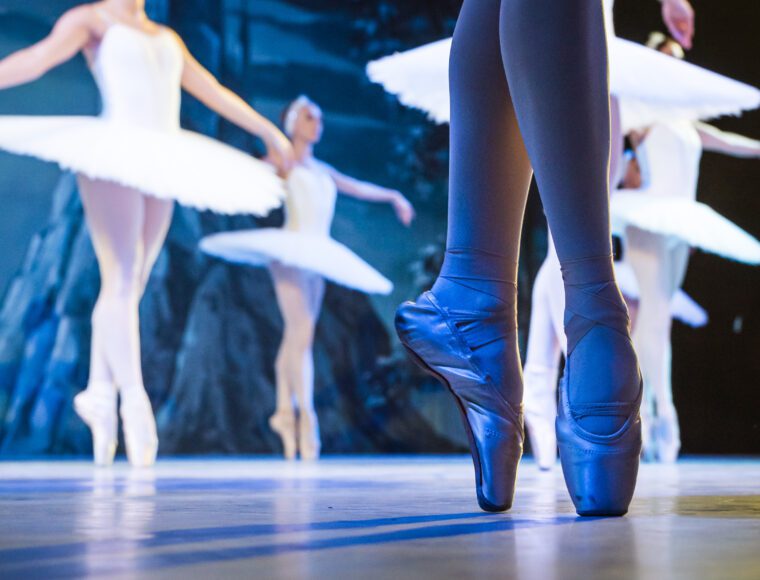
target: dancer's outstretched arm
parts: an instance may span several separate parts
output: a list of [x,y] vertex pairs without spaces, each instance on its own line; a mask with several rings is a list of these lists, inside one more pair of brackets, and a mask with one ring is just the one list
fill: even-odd
[[412,205],[401,192],[386,188],[350,177],[325,164],[339,191],[344,194],[367,201],[378,202],[385,202],[391,204],[399,220],[406,226],[410,225],[415,216],[415,211]]
[[261,138],[266,145],[270,159],[281,171],[286,172],[292,166],[294,157],[291,143],[275,125],[256,111],[241,98],[223,85],[191,55],[181,38],[174,34],[184,53],[184,66],[182,78],[182,87],[204,104],[232,123]]
[[92,37],[95,15],[93,9],[89,6],[79,6],[68,11],[61,16],[48,36],[36,43],[26,48],[19,50],[0,60],[0,90],[34,81],[53,68],[69,60],[85,47]]
[[662,3],[662,14],[663,20],[674,39],[686,49],[692,48],[692,41],[694,33],[694,11],[688,0],[660,0]]
[[738,157],[751,158],[760,158],[760,141],[729,132],[725,132],[705,123],[698,123],[697,128],[704,150]]

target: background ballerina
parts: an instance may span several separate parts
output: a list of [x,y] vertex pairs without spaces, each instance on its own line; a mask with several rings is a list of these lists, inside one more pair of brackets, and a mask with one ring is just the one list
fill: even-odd
[[270,425],[281,438],[286,458],[317,459],[321,448],[318,421],[314,406],[314,370],[312,349],[315,328],[322,302],[325,278],[342,285],[365,292],[387,294],[392,290],[392,283],[347,248],[330,237],[330,228],[334,213],[337,191],[367,201],[390,203],[402,224],[409,226],[415,215],[413,207],[401,193],[349,177],[314,157],[313,148],[320,141],[323,130],[322,112],[318,105],[305,96],[300,96],[286,108],[283,120],[285,132],[293,143],[296,163],[287,180],[286,220],[283,227],[221,233],[206,237],[201,242],[201,250],[229,261],[253,265],[268,265],[271,274],[284,324],[283,336],[275,364],[277,390],[275,412],[270,419]]
[[75,409],[92,431],[95,464],[111,464],[117,445],[117,390],[128,459],[135,467],[153,464],[158,444],[152,408],[143,383],[140,356],[138,304],[169,227],[174,201],[202,209],[264,214],[280,204],[285,190],[271,167],[225,145],[179,128],[180,91],[182,87],[220,115],[263,139],[274,164],[286,171],[292,157],[291,145],[276,127],[219,84],[189,53],[176,33],[147,19],[143,0],[107,0],[70,9],[60,18],[47,38],[0,61],[0,89],[30,82],[83,51],[100,90],[103,108],[101,117],[0,117],[0,148],[54,162],[77,173],[80,192],[101,275],[101,289],[92,317],[91,365],[88,387],[74,399]]
[[[707,124],[674,120],[655,124],[638,137],[637,152],[645,182],[639,190],[621,190],[612,198],[612,217],[616,227],[624,236],[627,257],[635,273],[640,292],[640,304],[633,338],[639,355],[645,383],[645,395],[642,412],[645,458],[667,462],[676,461],[680,448],[680,431],[672,393],[671,370],[671,302],[685,276],[691,246],[732,259],[751,264],[760,264],[760,243],[705,205],[696,201],[699,167],[702,150],[747,158],[760,158],[760,141],[721,131]],[[683,52],[676,42],[661,35],[653,35],[650,46],[670,56],[683,58]]]

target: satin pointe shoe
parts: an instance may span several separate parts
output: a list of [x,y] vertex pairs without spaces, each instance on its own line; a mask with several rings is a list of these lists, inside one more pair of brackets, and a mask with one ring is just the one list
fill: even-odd
[[120,412],[127,455],[130,464],[134,467],[150,467],[155,463],[158,447],[158,440],[155,420],[151,404],[147,394],[142,386],[135,386],[120,390]]
[[302,411],[299,415],[299,444],[300,456],[302,460],[311,461],[319,459],[321,450],[321,444],[318,420],[316,413],[313,411]]
[[524,368],[524,409],[526,429],[530,438],[531,447],[537,466],[543,471],[549,470],[557,463],[557,444],[555,428],[555,422],[557,414],[557,383],[558,369],[529,364]]
[[288,460],[295,460],[297,452],[296,421],[294,413],[283,410],[277,410],[269,419],[269,424],[272,429],[280,438],[282,443],[284,458]]
[[477,500],[482,510],[493,512],[507,511],[512,505],[518,464],[522,454],[524,437],[522,409],[515,409],[506,401],[493,381],[475,365],[465,334],[470,334],[470,340],[488,340],[489,335],[502,332],[509,317],[507,312],[472,312],[450,309],[441,305],[432,292],[425,292],[416,301],[403,303],[396,312],[395,324],[399,338],[411,357],[420,367],[443,383],[453,395],[460,411],[468,438],[475,471]]
[[75,396],[73,401],[74,409],[77,414],[90,429],[93,442],[94,463],[98,466],[107,466],[112,465],[117,447],[117,395],[115,386],[111,383],[103,382],[89,384],[87,388]]
[[[576,287],[566,278],[566,309],[565,326],[568,339],[568,355],[560,388],[559,410],[556,425],[559,453],[567,487],[578,514],[582,516],[621,516],[626,514],[635,489],[642,443],[641,424],[639,413],[643,390],[642,379],[628,331],[628,315],[614,281]],[[634,400],[587,403],[572,400],[570,393],[595,392],[638,392]],[[585,347],[581,357],[575,350],[580,343],[589,340]],[[590,354],[599,358],[592,361]],[[610,390],[622,386],[626,389]]]

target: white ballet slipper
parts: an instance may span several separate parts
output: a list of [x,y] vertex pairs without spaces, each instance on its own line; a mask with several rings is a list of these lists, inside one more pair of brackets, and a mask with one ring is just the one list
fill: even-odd
[[677,416],[674,409],[670,412],[657,418],[654,431],[654,435],[657,441],[657,458],[659,462],[666,463],[676,463],[679,454],[681,445],[680,432]]
[[291,411],[285,410],[279,410],[269,418],[269,424],[273,431],[280,437],[283,447],[283,454],[285,459],[292,460],[296,459],[297,449],[296,424],[295,414]]
[[543,470],[549,470],[555,465],[557,458],[557,444],[555,428],[555,422],[557,414],[557,383],[558,369],[528,364],[524,370],[524,414],[534,458],[539,468]]
[[120,412],[128,460],[133,467],[150,467],[155,463],[158,447],[158,440],[155,419],[150,401],[143,387],[139,385],[121,389],[120,394],[121,399]]
[[318,420],[316,413],[313,411],[302,411],[299,415],[299,442],[300,456],[302,460],[311,461],[319,459],[321,450],[321,444]]
[[75,396],[73,401],[74,409],[77,414],[89,428],[92,434],[94,463],[98,466],[110,466],[113,462],[118,442],[117,435],[116,389],[113,384],[103,381],[89,383],[87,388]]

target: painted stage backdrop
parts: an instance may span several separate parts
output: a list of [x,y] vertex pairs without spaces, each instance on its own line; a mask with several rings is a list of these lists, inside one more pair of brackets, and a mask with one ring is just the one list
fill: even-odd
[[[151,16],[177,29],[201,63],[273,121],[292,98],[305,92],[324,108],[326,131],[316,155],[350,174],[402,190],[418,208],[418,219],[410,231],[399,226],[390,208],[340,199],[332,233],[392,279],[397,287],[390,297],[376,298],[328,284],[315,342],[316,399],[325,453],[464,452],[466,443],[456,410],[442,386],[420,374],[399,351],[390,326],[395,305],[429,287],[441,261],[445,231],[448,130],[403,107],[366,79],[363,65],[374,58],[451,34],[460,2],[456,0],[218,0],[147,0]],[[266,218],[229,217],[179,208],[141,305],[142,356],[146,383],[157,417],[162,454],[223,453],[279,453],[279,441],[266,422],[274,407],[274,359],[283,328],[267,270],[228,265],[198,252],[197,240],[214,231],[278,225],[284,216],[279,211]],[[86,385],[89,355],[90,316],[99,286],[97,267],[83,218],[74,177],[46,164],[0,153],[0,193],[4,201],[0,274],[0,436],[0,457],[88,454],[91,450],[89,431],[73,412],[72,397]],[[749,402],[757,399],[750,377],[760,374],[756,353],[760,312],[746,289],[760,287],[757,272],[698,255],[691,262],[686,289],[712,313],[711,326],[701,330],[674,328],[674,389],[682,420],[684,452],[760,453],[760,429]],[[81,57],[32,85],[0,93],[0,114],[96,114],[99,106],[96,88]],[[73,0],[0,0],[0,56],[41,38]],[[528,327],[531,282],[546,251],[546,226],[535,192],[529,202],[521,261],[520,296],[521,342]],[[182,126],[217,137],[253,154],[262,152],[261,144],[215,116],[191,98],[184,99]],[[740,219],[747,206],[734,199],[716,206],[757,236],[760,223]],[[717,165],[702,172],[708,188],[724,181]],[[641,29],[657,22],[656,3],[652,3]],[[743,279],[743,284],[715,284],[715,277]],[[753,134],[750,126],[729,123],[723,127]],[[711,430],[723,433],[718,443],[703,434]],[[704,344],[720,346],[705,354]]]

